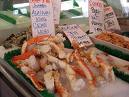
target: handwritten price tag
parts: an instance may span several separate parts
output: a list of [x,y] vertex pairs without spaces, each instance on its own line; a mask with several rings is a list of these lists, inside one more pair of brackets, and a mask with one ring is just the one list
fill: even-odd
[[79,25],[75,24],[70,25],[60,26],[60,27],[64,32],[72,44],[75,40],[76,44],[77,42],[80,48],[81,47],[88,46],[86,47],[93,45],[92,41],[90,39],[86,33],[81,29]]
[[104,18],[105,26],[105,30],[120,30],[120,26],[117,20],[117,18],[114,11],[113,10],[111,6],[107,6],[109,7],[105,7],[104,10]]
[[50,35],[55,35],[54,23],[53,16],[53,11],[52,4],[51,0],[29,0],[30,5],[31,17],[32,29],[32,33],[33,37],[41,36],[42,35],[47,35],[45,34]]
[[54,19],[54,24],[59,24],[60,18],[61,5],[61,0],[52,0],[53,9]]
[[104,31],[104,6],[102,1],[100,0],[89,0],[89,6],[88,4],[89,8],[89,25],[91,34],[89,35],[94,36],[98,34],[99,34]]

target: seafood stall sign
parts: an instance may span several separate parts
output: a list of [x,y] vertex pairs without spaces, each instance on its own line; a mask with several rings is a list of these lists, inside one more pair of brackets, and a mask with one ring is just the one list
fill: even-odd
[[114,11],[113,10],[111,6],[107,6],[109,7],[105,7],[104,10],[104,18],[105,26],[105,30],[120,30],[120,26],[117,20],[117,18]]
[[55,35],[54,22],[53,16],[53,12],[52,1],[50,0],[29,0],[30,7],[31,17],[32,29],[32,33],[33,37],[35,37],[43,35]]
[[53,10],[54,23],[55,24],[59,24],[60,18],[61,5],[61,0],[52,0]]
[[87,47],[93,45],[93,43],[87,34],[81,29],[79,25],[75,24],[70,24],[72,25],[68,25],[60,26],[60,27],[62,30],[66,35],[72,44],[73,44],[74,41],[76,43],[80,46],[78,47],[82,47],[86,46]]
[[88,35],[93,36],[100,34],[102,32],[104,32],[104,5],[102,1],[100,0],[89,0],[89,5],[88,3],[89,10],[89,14],[88,12],[89,16],[89,20],[90,34]]

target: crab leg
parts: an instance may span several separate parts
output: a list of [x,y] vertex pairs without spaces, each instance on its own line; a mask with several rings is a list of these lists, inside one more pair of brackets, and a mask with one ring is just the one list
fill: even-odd
[[[64,47],[60,41],[64,39],[61,39],[61,36],[59,39],[57,36],[57,38],[50,36],[50,37],[47,35],[42,35],[44,36],[39,36],[35,38],[33,38],[29,40],[26,42],[25,41],[22,47],[22,54],[26,52],[27,46],[29,46],[33,44],[45,44],[50,45],[53,49],[54,47],[54,49],[58,55],[59,59],[60,57],[61,59],[66,57],[65,51],[64,53],[62,46],[63,47]],[[57,41],[58,45],[56,43]]]
[[94,85],[94,87],[96,83],[94,75],[87,65],[86,63],[85,65],[85,63],[81,58],[78,52],[79,51],[76,51],[74,56],[77,61],[77,63],[78,63],[80,67],[83,71],[88,80],[89,80],[90,84]]
[[106,79],[107,80],[112,79],[110,80],[115,80],[115,76],[113,70],[112,71],[112,66],[109,65],[105,63],[103,59],[102,60],[101,56],[97,55],[96,58],[100,65],[102,69],[103,75]]
[[53,71],[50,71],[44,74],[44,82],[47,89],[51,91],[54,91],[54,80]]
[[30,51],[27,52],[21,55],[15,56],[12,58],[12,60],[15,64],[16,61],[28,59],[30,56],[34,54],[34,52]]
[[70,83],[71,86],[74,91],[78,91],[82,88],[84,87],[85,83],[83,80],[84,79],[76,79],[76,74],[72,68],[71,69],[70,65],[63,61],[62,61],[55,57],[51,56],[47,54],[46,54],[48,58],[48,62],[49,61],[58,65],[59,65],[59,67],[65,70],[67,78],[69,79]]
[[54,43],[52,42],[50,42],[50,46],[52,46],[58,54],[59,58],[65,58],[66,56],[65,52],[59,47]]
[[21,54],[25,53],[27,48],[27,46],[29,46],[36,43],[43,42],[41,41],[45,40],[49,38],[49,35],[42,35],[44,36],[40,36],[33,38],[32,38],[26,42],[26,40],[22,46]]
[[49,37],[49,35],[42,35],[44,36],[40,36],[33,38],[31,38],[31,39],[27,41],[27,45],[29,46],[35,43],[38,43],[44,41],[42,40],[47,40]]
[[26,52],[27,46],[27,42],[25,41],[22,46],[21,50],[21,54],[24,54]]
[[[32,54],[32,52],[27,52],[23,54],[18,56],[13,57],[12,61],[16,64],[18,64],[18,66],[21,70],[32,82],[36,88],[40,91],[44,90],[44,85],[41,81],[37,79],[35,70],[38,70],[39,68],[38,64],[36,63],[36,59],[35,58]],[[28,62],[27,62],[23,60],[28,60]],[[29,65],[28,63],[29,61]],[[35,69],[32,69],[33,68]]]
[[21,70],[32,82],[36,88],[40,91],[44,90],[44,86],[43,82],[38,79],[36,75],[36,72],[24,64],[19,64]]
[[67,88],[64,88],[59,79],[60,78],[60,74],[56,71],[54,72],[54,76],[55,88],[57,92],[60,96],[61,97],[71,97],[67,90],[65,89]]
[[36,74],[35,72],[31,71],[30,70],[27,74],[26,73],[27,77],[31,80],[34,85],[39,91],[43,91],[44,90],[44,86],[43,82],[37,79]]
[[71,66],[74,71],[81,76],[85,78],[86,77],[84,71],[83,73],[82,69],[76,66],[72,66],[74,65]]
[[61,59],[66,57],[66,54],[63,49],[58,46],[58,45],[53,42],[49,41],[45,41],[38,44],[40,44],[48,45],[49,44],[55,51],[58,55],[59,59],[60,57]]

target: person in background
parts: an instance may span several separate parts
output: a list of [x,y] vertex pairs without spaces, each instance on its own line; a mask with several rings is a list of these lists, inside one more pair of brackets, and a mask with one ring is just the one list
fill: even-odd
[[10,10],[14,9],[13,8],[13,0],[3,0],[3,8],[2,8],[4,11],[9,9]]

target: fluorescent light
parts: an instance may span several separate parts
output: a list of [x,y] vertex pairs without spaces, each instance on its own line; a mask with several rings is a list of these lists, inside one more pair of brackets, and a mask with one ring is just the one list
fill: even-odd
[[29,6],[29,3],[22,3],[20,4],[15,4],[14,3],[13,8],[20,8]]

